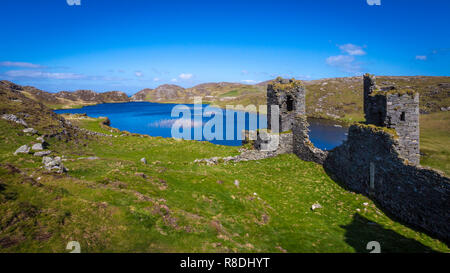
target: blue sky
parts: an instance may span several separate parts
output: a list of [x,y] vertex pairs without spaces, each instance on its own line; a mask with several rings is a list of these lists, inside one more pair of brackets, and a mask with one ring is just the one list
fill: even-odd
[[0,51],[0,78],[26,85],[32,85],[47,91],[90,89],[97,91],[120,90],[132,94],[144,88],[154,88],[167,82],[187,87],[200,83],[225,81],[251,83],[269,80],[279,75],[307,80],[332,77],[353,76],[368,72],[378,75],[413,75],[450,76],[450,0],[379,0],[381,5],[369,5],[367,1],[377,2],[377,0],[306,0],[289,1],[241,0],[180,1],[170,0],[147,1],[141,0],[80,0],[82,5],[68,5],[66,0],[2,0]]

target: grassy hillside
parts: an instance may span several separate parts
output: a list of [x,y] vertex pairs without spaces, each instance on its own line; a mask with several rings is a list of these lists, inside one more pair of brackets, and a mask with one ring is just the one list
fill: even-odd
[[50,93],[31,86],[21,86],[8,81],[0,81],[0,87],[2,88],[19,91],[23,95],[32,100],[39,102],[52,109],[61,109],[80,108],[84,106],[105,103],[126,102],[130,101],[128,97],[125,93],[118,91],[112,91],[101,93],[97,93],[90,90],[78,90],[73,92],[63,91],[56,93]]
[[252,104],[258,105],[261,104],[265,104],[265,87],[254,85],[248,85],[236,83],[220,82],[222,83],[207,83],[194,86],[194,87],[185,89],[176,85],[162,85],[155,89],[143,89],[130,98],[133,100],[166,103],[193,103],[195,97],[201,97],[204,103],[209,103],[223,107],[227,105],[234,105],[241,104],[245,105]]
[[[26,96],[40,102],[53,109],[68,108],[74,108],[106,102],[125,102],[131,100],[167,103],[193,103],[195,97],[202,97],[204,103],[208,103],[223,107],[227,105],[266,105],[266,93],[268,81],[254,85],[225,82],[200,84],[188,89],[175,85],[166,84],[153,89],[144,89],[134,95],[130,99],[123,93],[117,91],[113,92],[97,93],[87,90],[79,90],[75,92],[67,92],[63,91],[55,94],[50,93],[28,86],[22,87],[6,81],[1,81],[0,84],[12,86],[19,89]],[[363,88],[362,77],[348,77],[346,78],[334,78],[308,81],[304,81],[306,88],[306,110],[308,115],[312,117],[340,120],[346,122],[362,121],[364,119],[363,112]],[[395,86],[399,88],[411,88],[420,93],[420,109],[422,114],[440,112],[442,108],[450,108],[450,77],[403,76],[399,77],[387,76],[377,76],[377,85],[382,86]]]
[[[347,122],[363,121],[364,117],[363,112],[363,86],[362,77],[350,77],[346,78],[334,78],[309,81],[304,81],[306,88],[306,110],[308,115],[312,117],[331,119],[336,119]],[[266,98],[267,82],[254,85],[222,82],[202,84],[186,89],[172,85],[165,85],[164,92],[157,89],[146,89],[140,92],[138,96],[139,100],[167,103],[193,103],[194,96],[201,96],[205,102],[224,107],[228,105],[266,105]],[[420,93],[420,109],[422,114],[440,112],[442,108],[450,108],[450,77],[436,77],[414,76],[397,77],[385,76],[377,76],[377,85],[382,86],[395,86],[399,88],[411,88]]]
[[[238,147],[217,146],[206,142],[184,141],[136,135],[120,132],[101,124],[101,120],[76,116],[67,117],[71,124],[62,132],[67,138],[50,137],[48,122],[67,124],[65,120],[52,114],[44,107],[16,93],[0,92],[0,96],[17,96],[10,102],[3,97],[0,112],[20,115],[25,108],[42,110],[23,115],[25,121],[45,136],[53,156],[63,156],[63,162],[69,171],[64,174],[51,173],[42,168],[42,158],[27,154],[13,155],[15,149],[21,145],[33,143],[36,137],[23,134],[23,125],[0,119],[0,248],[0,252],[66,252],[65,247],[69,241],[79,241],[82,252],[367,252],[366,243],[374,240],[381,243],[382,252],[413,252],[450,251],[445,244],[399,223],[389,217],[374,203],[364,196],[347,191],[329,178],[320,165],[302,161],[293,155],[285,155],[269,159],[211,166],[193,164],[194,159],[238,154]],[[78,130],[77,126],[112,136],[90,136]],[[19,97],[28,105],[12,107]],[[312,211],[310,206],[319,202],[323,208]],[[147,158],[148,164],[140,163],[142,157]]]
[[422,165],[431,167],[445,172],[447,176],[450,176],[450,112],[441,112],[425,115],[421,115],[420,120],[420,140],[421,162]]
[[[363,84],[362,77],[352,77],[350,78],[341,78],[325,79],[305,82],[306,90],[306,105],[308,115],[317,117],[330,118],[336,118],[351,122],[364,120],[363,107]],[[401,77],[377,76],[377,85],[381,86],[395,86],[399,89],[404,88],[411,88],[420,93],[420,109],[422,114],[440,112],[442,107],[446,108],[450,106],[450,77],[425,77],[421,76]]]

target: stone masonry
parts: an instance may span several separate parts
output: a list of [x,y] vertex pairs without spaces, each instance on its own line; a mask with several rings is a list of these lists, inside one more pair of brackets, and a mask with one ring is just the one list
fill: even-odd
[[305,115],[305,87],[301,81],[293,79],[284,79],[279,77],[267,85],[267,100],[268,116],[267,114],[268,129],[273,131],[271,119],[272,121],[272,111],[271,106],[276,104],[279,108],[279,128],[280,132],[283,132],[291,130],[293,125],[294,117],[299,114]]
[[[314,147],[309,139],[308,132],[308,124],[306,119],[305,104],[305,88],[301,81],[293,79],[284,79],[279,77],[268,85],[267,92],[268,120],[268,130],[260,130],[256,131],[256,139],[252,144],[256,150],[265,152],[270,151],[275,155],[286,153],[294,153],[302,159],[319,163],[323,163],[327,153]],[[271,123],[272,117],[271,106],[278,106],[279,110],[279,121],[280,133],[271,131],[273,127]],[[255,133],[246,131],[244,134],[244,143],[250,142],[249,137],[250,133]]]
[[378,202],[382,207],[391,213],[398,219],[411,225],[424,229],[445,241],[450,242],[450,179],[444,175],[434,170],[417,166],[409,163],[400,156],[402,150],[399,139],[394,130],[372,125],[359,124],[350,126],[347,140],[340,146],[330,151],[323,165],[328,174],[335,180],[344,183],[350,190],[367,195]]
[[[315,162],[323,165],[328,174],[336,180],[341,182],[351,190],[368,195],[396,217],[404,222],[423,229],[448,242],[450,241],[450,179],[439,172],[419,166],[420,159],[419,146],[419,95],[412,90],[397,90],[394,86],[378,87],[374,76],[368,74],[364,76],[364,109],[366,124],[352,125],[349,129],[348,138],[343,144],[328,152],[314,147],[308,136],[308,124],[305,112],[305,88],[296,81],[279,78],[269,85],[267,91],[268,119],[269,129],[271,117],[270,105],[278,105],[280,110],[280,128],[284,135],[260,130],[253,144],[255,150],[267,156],[273,156],[283,153],[293,152],[302,160]],[[276,151],[268,153],[263,151],[262,147],[270,147]],[[272,139],[279,139],[279,142],[271,143]]]
[[309,126],[306,115],[297,115],[294,120],[293,129],[293,152],[302,160],[315,162],[322,165],[327,156],[328,152],[315,147],[309,138],[308,131],[309,133]]
[[398,90],[392,87],[379,88],[376,84],[376,80],[374,76],[367,74],[364,77],[364,111],[367,124],[372,124],[377,126],[395,129],[399,138],[399,150],[400,156],[406,159],[410,162],[417,165],[420,163],[419,136],[419,94],[409,89],[402,89]]
[[[268,85],[267,92],[268,120],[268,126],[269,130],[259,130],[255,132],[244,131],[244,143],[250,142],[250,134],[256,135],[256,139],[253,143],[253,147],[259,151],[272,151],[274,155],[286,153],[294,153],[301,159],[307,161],[311,161],[322,164],[327,156],[327,152],[317,148],[313,145],[309,138],[309,125],[307,121],[305,102],[305,88],[301,81],[293,79],[284,79],[279,77]],[[279,107],[279,124],[281,133],[271,132],[271,121],[272,117],[271,108],[272,104]]]

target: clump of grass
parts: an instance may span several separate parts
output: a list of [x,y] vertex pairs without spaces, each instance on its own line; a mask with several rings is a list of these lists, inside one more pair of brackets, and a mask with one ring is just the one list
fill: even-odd
[[[39,170],[40,162],[31,155],[12,156],[11,148],[30,141],[26,136],[17,136],[18,129],[1,120],[0,134],[9,143],[0,145],[0,220],[2,231],[0,235],[0,252],[64,252],[68,241],[80,241],[82,252],[278,252],[282,250],[289,252],[367,252],[364,246],[375,238],[381,243],[383,252],[413,252],[450,251],[444,243],[392,220],[368,198],[345,190],[330,178],[319,164],[299,160],[295,155],[285,155],[258,161],[222,164],[211,166],[193,164],[194,159],[237,155],[239,147],[217,146],[207,142],[185,141],[152,137],[144,138],[131,135],[124,137],[95,137],[69,142],[50,140],[50,149],[66,157],[65,166],[71,170],[67,175],[56,175]],[[104,132],[99,120],[79,118],[77,125],[90,130]],[[5,164],[13,164],[20,172],[11,174]],[[41,184],[24,183],[24,177],[30,177]],[[318,202],[324,208],[312,211],[310,206]],[[85,160],[77,158],[96,155],[98,160]],[[138,160],[145,156],[149,164],[143,164]],[[234,184],[235,180],[239,181],[239,188]],[[29,202],[26,207],[20,202]]]

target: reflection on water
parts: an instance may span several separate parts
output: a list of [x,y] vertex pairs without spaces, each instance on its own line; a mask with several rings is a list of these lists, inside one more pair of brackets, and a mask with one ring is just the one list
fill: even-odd
[[320,119],[308,119],[309,124],[310,124],[309,128],[310,130],[309,134],[311,142],[317,147],[324,150],[330,150],[339,145],[347,138],[347,134],[348,128],[338,125],[333,121],[326,120]]
[[[200,128],[206,124],[212,117],[203,117],[195,116],[193,111],[191,111],[191,117],[180,119],[177,117],[171,117],[171,113],[175,104],[164,104],[145,102],[131,102],[127,103],[110,103],[84,107],[80,109],[73,109],[55,110],[57,114],[66,113],[85,113],[89,116],[93,117],[108,116],[111,122],[111,126],[116,128],[134,133],[147,134],[152,136],[171,137],[171,129],[174,124],[185,125],[192,125],[192,134],[196,128]],[[336,127],[335,123],[325,120],[309,119],[310,127],[310,137],[312,142],[316,147],[329,150],[341,144],[346,138],[347,128]],[[266,115],[260,115],[258,120],[256,114],[233,111],[226,113],[224,109],[223,115],[219,115],[223,120],[223,139],[227,134],[227,128],[234,128],[233,137],[237,139],[242,129],[247,129],[266,128],[267,124]],[[211,140],[212,143],[223,145],[238,146],[242,144],[240,140]],[[245,123],[237,122],[240,115],[245,116]],[[211,112],[222,111],[222,109],[213,109],[209,106],[207,112]],[[257,124],[253,125],[249,120],[257,120]],[[193,105],[187,105],[189,109],[193,109]],[[234,115],[234,120],[230,117]],[[208,107],[205,104],[203,108]]]

